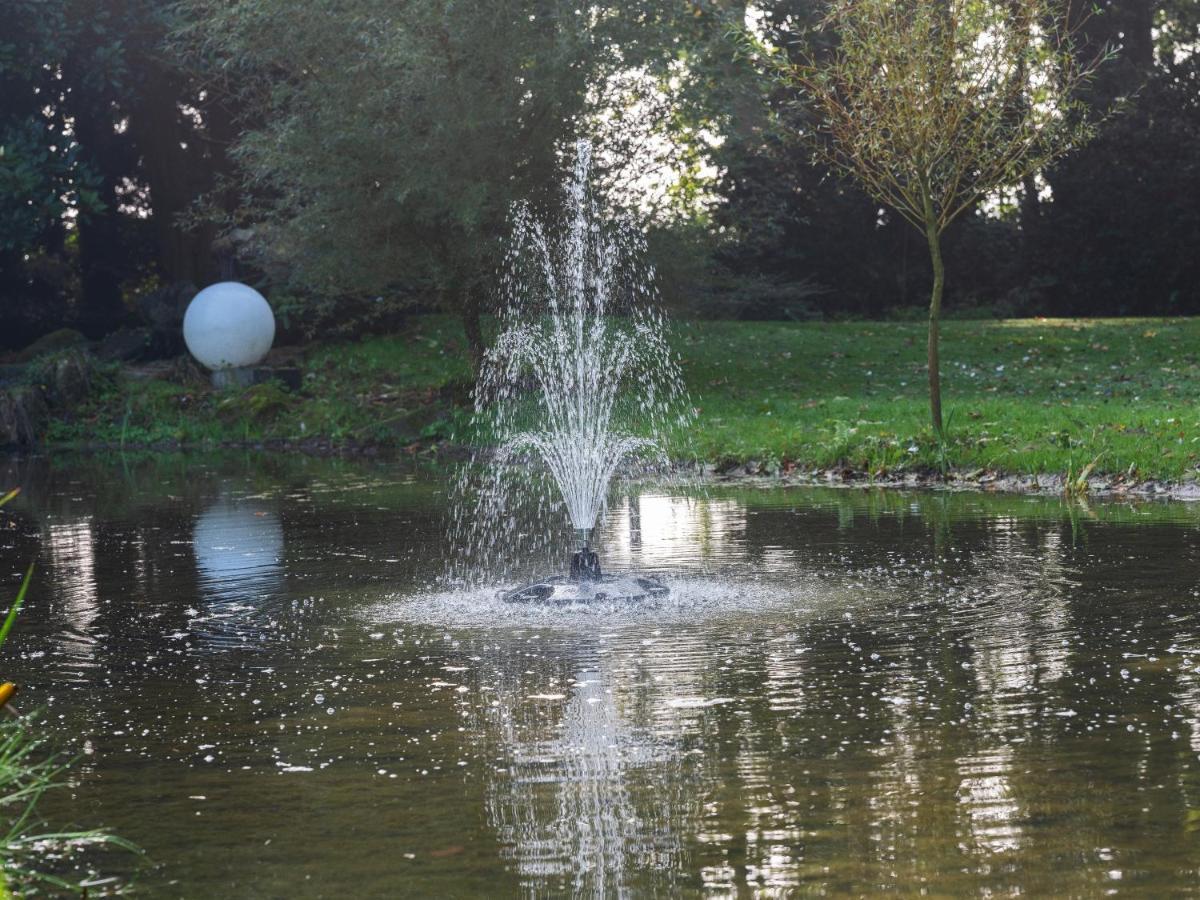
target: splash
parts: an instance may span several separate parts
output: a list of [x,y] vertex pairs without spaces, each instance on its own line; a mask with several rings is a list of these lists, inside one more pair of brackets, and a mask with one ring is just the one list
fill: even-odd
[[505,260],[498,336],[483,362],[476,387],[473,429],[480,443],[460,477],[452,542],[460,563],[455,573],[468,579],[486,573],[490,580],[512,574],[517,560],[544,565],[572,531],[585,544],[604,513],[613,481],[621,474],[665,470],[671,461],[671,439],[685,430],[688,408],[676,357],[669,347],[652,268],[646,262],[644,237],[629,225],[604,220],[589,185],[591,146],[580,141],[561,219],[540,217],[525,203],[512,212],[512,238]]

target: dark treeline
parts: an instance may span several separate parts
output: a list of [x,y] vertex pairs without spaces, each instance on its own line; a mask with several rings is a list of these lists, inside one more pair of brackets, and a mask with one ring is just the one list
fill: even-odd
[[[635,147],[676,171],[663,208],[631,210],[645,217],[667,295],[696,314],[762,318],[884,314],[925,307],[929,288],[928,253],[911,229],[816,164],[798,135],[811,126],[802,99],[756,72],[729,38],[731,24],[747,20],[745,0],[640,0],[581,9],[555,0],[499,0],[486,6],[439,1],[348,0],[334,16],[324,4],[277,0],[4,0],[0,44],[0,344],[15,348],[64,325],[96,338],[135,320],[139,298],[171,286],[200,286],[229,273],[267,285],[290,326],[386,327],[397,312],[417,306],[456,310],[470,327],[486,309],[508,207],[515,199],[548,195],[573,137],[592,135],[615,203],[637,194],[641,166],[622,165]],[[1200,314],[1200,3],[1195,0],[1110,0],[1086,21],[1087,40],[1116,50],[1085,98],[1105,118],[1094,141],[955,223],[947,235],[948,308],[1006,315]],[[752,21],[772,45],[794,49],[821,15],[821,5],[807,0],[769,0],[749,5]]]
[[[1018,186],[990,216],[981,211],[956,223],[947,235],[950,307],[984,307],[1006,315],[1172,314],[1200,312],[1200,256],[1194,251],[1200,232],[1200,160],[1195,151],[1200,134],[1200,53],[1195,52],[1200,3],[1110,0],[1086,21],[1090,48],[1108,43],[1117,53],[1102,67],[1087,99],[1099,115],[1112,111],[1095,140],[1030,182]],[[726,143],[715,152],[723,171],[716,220],[738,237],[720,249],[718,258],[742,279],[758,278],[780,289],[761,293],[754,305],[760,315],[774,317],[790,296],[800,314],[811,309],[873,316],[892,307],[921,307],[929,293],[925,246],[900,219],[886,217],[861,191],[815,167],[790,138],[806,126],[806,110],[790,92],[777,89],[764,97],[771,124],[758,126],[761,107],[732,120]],[[763,24],[777,46],[794,46],[797,28],[821,13],[806,3],[764,3]],[[809,284],[815,295],[801,302],[795,285]]]
[[126,320],[130,298],[166,282],[203,283],[216,274],[213,246],[218,230],[214,223],[185,224],[184,217],[198,198],[214,190],[230,163],[223,150],[232,139],[233,111],[174,60],[163,42],[170,24],[165,3],[136,0],[4,0],[0,31],[0,340],[11,347],[66,324],[97,338]]

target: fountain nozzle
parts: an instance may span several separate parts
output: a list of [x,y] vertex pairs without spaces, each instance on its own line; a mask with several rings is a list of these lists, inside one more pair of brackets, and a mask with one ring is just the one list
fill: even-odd
[[570,577],[574,580],[598,580],[601,576],[601,570],[597,554],[590,547],[590,537],[591,529],[576,529],[576,537],[580,548],[573,554],[570,569]]

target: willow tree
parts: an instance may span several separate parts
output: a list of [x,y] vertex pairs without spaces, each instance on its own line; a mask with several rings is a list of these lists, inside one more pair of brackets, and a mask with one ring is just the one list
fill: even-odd
[[772,71],[800,92],[817,125],[807,134],[820,160],[837,172],[854,177],[875,200],[891,208],[921,232],[928,244],[933,276],[929,310],[928,363],[930,409],[933,428],[942,435],[939,347],[940,320],[945,277],[941,238],[949,225],[992,193],[1018,185],[1091,136],[1093,130],[1079,92],[1106,54],[1082,46],[1078,21],[1072,21],[1069,4],[1055,0],[835,0],[805,48],[789,59],[759,43],[755,47],[772,65]]

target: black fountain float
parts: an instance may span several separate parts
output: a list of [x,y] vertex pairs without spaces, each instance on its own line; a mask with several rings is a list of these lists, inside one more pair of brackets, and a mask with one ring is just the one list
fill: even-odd
[[580,548],[572,556],[569,574],[552,576],[501,594],[502,600],[512,603],[541,603],[555,605],[568,605],[601,601],[628,602],[661,598],[669,593],[668,587],[655,577],[635,573],[603,574],[598,556],[590,547],[590,531],[580,530],[578,534]]

